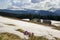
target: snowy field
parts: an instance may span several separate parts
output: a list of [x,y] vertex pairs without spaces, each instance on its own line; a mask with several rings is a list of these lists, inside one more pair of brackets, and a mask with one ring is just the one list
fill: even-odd
[[[55,25],[54,26],[60,27],[60,21],[55,21],[51,20],[51,25]],[[31,21],[28,19],[21,19],[25,21]],[[43,23],[43,19],[41,19],[41,23]]]
[[58,27],[60,27],[60,21],[52,21],[52,25],[54,25]]
[[[30,32],[30,33],[34,33],[35,36],[43,36],[46,37],[47,39],[49,39],[49,40],[55,40],[55,38],[53,37],[60,38],[60,30],[52,29],[52,27],[49,26],[48,27],[43,25],[35,24],[34,23],[29,23],[29,22],[21,21],[21,20],[10,19],[10,18],[2,17],[0,16],[0,33],[3,33],[3,32],[9,32],[9,33],[12,33],[18,35],[19,37],[24,38],[24,34],[18,31],[15,30],[20,29]],[[8,25],[8,24],[12,24],[12,25]],[[29,38],[26,36],[27,38]],[[14,25],[14,26],[13,26]]]

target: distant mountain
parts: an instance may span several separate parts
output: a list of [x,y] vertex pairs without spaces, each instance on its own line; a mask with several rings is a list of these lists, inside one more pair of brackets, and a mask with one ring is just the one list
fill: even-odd
[[60,16],[60,12],[59,14],[60,11],[58,10],[57,10],[54,12],[47,11],[43,10],[33,10],[29,9],[21,10],[12,10],[4,9],[0,9],[0,12],[5,12],[13,14],[27,14],[25,15],[29,14],[36,15],[46,16],[50,15],[55,16]]
[[24,10],[10,10],[4,9],[0,9],[0,15],[7,16],[20,18],[25,18],[23,19],[27,18],[32,19],[34,18],[43,19],[56,20],[60,20],[60,13],[55,12],[57,11],[57,10],[54,12],[47,11],[43,10],[32,10],[28,9]]
[[60,16],[60,9],[58,9],[53,13],[56,13],[56,15]]
[[4,12],[17,14],[29,14],[29,13],[33,15],[34,14],[38,14],[42,16],[51,15],[53,13],[48,11],[42,10],[32,10],[28,9],[24,10],[10,10],[4,9],[0,9],[0,12]]

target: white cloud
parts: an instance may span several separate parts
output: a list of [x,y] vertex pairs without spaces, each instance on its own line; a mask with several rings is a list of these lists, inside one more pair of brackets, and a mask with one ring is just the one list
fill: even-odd
[[32,3],[39,3],[41,1],[39,0],[31,0]]
[[0,0],[0,9],[5,9],[10,6],[11,6],[11,4],[10,0]]
[[43,10],[49,10],[51,8],[60,8],[60,0],[5,0],[5,1],[0,3],[0,8],[10,8],[14,6],[14,7],[18,7],[19,9],[24,8],[30,9]]
[[[59,7],[60,9],[60,4],[59,0],[19,0],[19,2],[16,0],[16,5],[15,3],[14,5],[19,7],[22,8],[32,9],[43,10],[47,10],[51,8],[58,8]],[[15,0],[14,0],[14,1],[15,1]]]

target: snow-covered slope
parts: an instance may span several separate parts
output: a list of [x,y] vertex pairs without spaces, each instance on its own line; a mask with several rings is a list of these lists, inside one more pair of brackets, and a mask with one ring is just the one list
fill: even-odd
[[[40,25],[32,23],[22,21],[13,19],[2,17],[0,15],[0,32],[7,32],[11,33],[16,34],[21,37],[23,38],[25,36],[23,34],[15,30],[17,29],[21,29],[32,33],[33,32],[35,36],[43,36],[47,38],[53,40],[51,39],[55,40],[54,37],[59,38],[60,38],[60,31],[58,30],[53,29],[48,26]],[[14,24],[16,26],[11,26],[6,24]]]
[[52,21],[52,23],[51,24],[55,26],[60,27],[60,21]]

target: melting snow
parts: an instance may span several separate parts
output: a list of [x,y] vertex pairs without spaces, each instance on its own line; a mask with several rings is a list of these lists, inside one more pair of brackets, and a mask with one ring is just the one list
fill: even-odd
[[[58,30],[53,29],[49,26],[48,28],[48,26],[40,25],[36,24],[23,21],[13,19],[2,17],[0,15],[0,32],[7,32],[15,34],[21,37],[22,38],[24,38],[24,34],[17,31],[15,30],[17,29],[21,29],[32,33],[33,32],[35,36],[43,36],[49,39],[54,39],[54,37],[60,38],[60,31]],[[6,24],[13,24],[17,26],[11,26]]]

